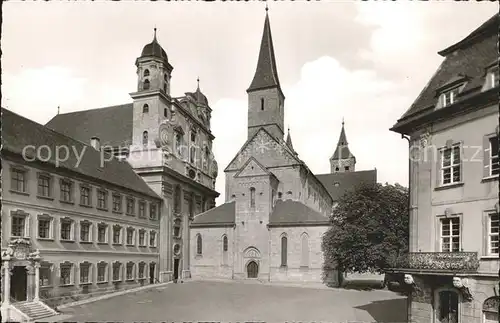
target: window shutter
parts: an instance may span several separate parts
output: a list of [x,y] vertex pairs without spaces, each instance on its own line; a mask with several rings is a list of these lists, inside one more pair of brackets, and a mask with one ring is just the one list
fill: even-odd
[[490,155],[491,157],[490,146],[489,137],[487,136],[483,136],[483,178],[488,177],[490,174]]
[[485,212],[484,211],[482,218],[482,229],[483,233],[482,246],[482,255],[487,255],[488,253],[488,225],[489,215]]
[[441,172],[442,154],[443,150],[442,149],[438,149],[437,151],[436,162],[436,182],[435,187],[437,187],[441,186]]

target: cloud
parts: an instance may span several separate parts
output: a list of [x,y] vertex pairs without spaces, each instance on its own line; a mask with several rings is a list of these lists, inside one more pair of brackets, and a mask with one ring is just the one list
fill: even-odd
[[31,110],[30,117],[38,122],[42,122],[46,121],[48,111],[52,111],[55,115],[58,106],[71,106],[76,105],[84,100],[84,95],[87,79],[73,75],[72,71],[68,69],[56,66],[50,66],[38,69],[27,69],[23,70],[18,74],[13,75],[8,73],[4,74],[2,105],[7,108],[12,107],[13,112],[20,108],[22,111]]

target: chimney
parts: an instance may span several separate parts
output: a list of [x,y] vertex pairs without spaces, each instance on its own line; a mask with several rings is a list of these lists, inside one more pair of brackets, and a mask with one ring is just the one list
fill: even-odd
[[100,139],[97,137],[92,137],[91,140],[91,146],[95,149],[99,151],[101,147],[100,146]]

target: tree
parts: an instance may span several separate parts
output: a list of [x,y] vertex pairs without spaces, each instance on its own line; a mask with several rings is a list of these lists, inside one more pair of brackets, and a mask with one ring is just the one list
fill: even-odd
[[330,218],[332,225],[323,236],[322,244],[325,260],[323,266],[323,278],[327,277],[332,268],[336,269],[339,275],[338,282],[342,283],[343,272],[376,272],[380,273],[397,258],[408,250],[409,225],[408,216],[408,189],[398,184],[391,185],[387,184],[362,184],[347,192],[340,198],[337,205],[332,211]]

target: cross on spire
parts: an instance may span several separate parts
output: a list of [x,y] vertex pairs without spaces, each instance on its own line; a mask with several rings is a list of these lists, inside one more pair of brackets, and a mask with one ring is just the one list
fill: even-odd
[[199,91],[200,87],[200,80],[198,76],[197,78],[197,88]]
[[267,0],[266,1],[266,5],[265,9],[266,13],[267,13],[269,9],[268,6]]
[[155,24],[154,31],[154,40],[156,40],[156,33],[157,29]]

